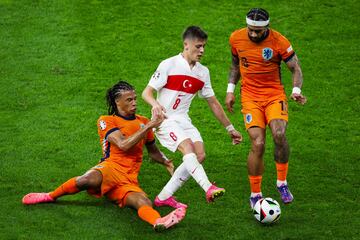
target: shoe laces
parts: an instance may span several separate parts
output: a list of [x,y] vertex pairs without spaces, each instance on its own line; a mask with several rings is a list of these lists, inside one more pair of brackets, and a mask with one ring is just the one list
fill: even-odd
[[175,203],[177,203],[176,199],[177,198],[173,196],[171,197],[170,198],[170,202],[177,204]]
[[281,193],[282,194],[288,196],[289,195],[288,188],[286,185],[282,185],[284,186],[280,186],[279,189]]
[[262,196],[260,195],[256,195],[255,197],[251,197],[251,200],[255,202],[256,202],[262,198]]

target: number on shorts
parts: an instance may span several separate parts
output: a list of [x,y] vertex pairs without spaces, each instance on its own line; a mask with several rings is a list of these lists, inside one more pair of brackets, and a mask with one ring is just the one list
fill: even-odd
[[287,103],[284,101],[280,101],[281,106],[281,110],[284,114],[285,113],[288,111],[287,108]]
[[169,134],[171,138],[175,141],[177,141],[177,136],[173,133],[175,132],[170,132],[170,134]]
[[178,106],[180,104],[181,100],[180,98],[177,98],[173,106],[174,111]]

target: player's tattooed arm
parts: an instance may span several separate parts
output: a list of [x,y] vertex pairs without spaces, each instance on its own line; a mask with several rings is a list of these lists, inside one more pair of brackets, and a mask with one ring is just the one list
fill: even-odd
[[303,105],[307,102],[307,98],[303,95],[301,93],[301,88],[303,84],[303,78],[302,71],[300,66],[299,61],[296,55],[294,55],[290,60],[286,62],[286,63],[288,67],[292,73],[293,89],[292,93],[290,97],[290,98],[299,103],[302,105]]
[[239,63],[240,63],[239,58],[237,55],[232,54],[232,63],[229,71],[228,82],[228,86],[227,93],[226,97],[225,102],[227,109],[230,113],[233,113],[233,107],[235,103],[235,97],[234,93],[235,87],[238,82],[240,78],[240,74]]
[[293,88],[294,87],[296,87],[301,88],[303,83],[303,77],[302,72],[298,58],[295,54],[290,60],[286,62],[287,66],[292,73]]
[[228,83],[232,83],[236,85],[238,82],[240,78],[239,60],[238,56],[232,54],[232,63],[229,71],[228,82]]

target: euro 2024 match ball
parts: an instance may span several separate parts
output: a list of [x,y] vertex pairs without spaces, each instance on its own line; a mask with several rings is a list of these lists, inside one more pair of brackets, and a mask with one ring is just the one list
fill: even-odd
[[260,223],[265,224],[270,224],[275,222],[278,221],[281,215],[281,209],[279,203],[275,200],[271,198],[267,197],[261,199],[257,201],[253,209],[253,212],[254,216]]

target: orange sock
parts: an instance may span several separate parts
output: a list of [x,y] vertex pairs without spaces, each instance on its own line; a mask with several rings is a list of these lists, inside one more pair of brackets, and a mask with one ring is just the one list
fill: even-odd
[[152,225],[154,225],[156,220],[161,217],[159,213],[150,206],[144,205],[138,209],[138,214],[141,219],[151,224]]
[[262,176],[253,176],[249,175],[248,177],[249,177],[251,192],[256,193],[257,193],[261,192],[261,188]]
[[286,163],[280,163],[276,162],[277,176],[277,180],[282,181],[286,181],[287,174],[288,170],[288,162]]
[[49,193],[50,196],[54,199],[55,199],[64,195],[67,195],[76,193],[80,191],[77,187],[76,184],[76,177],[70,179],[64,183],[52,192]]

